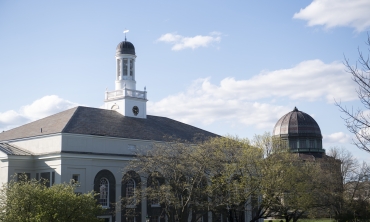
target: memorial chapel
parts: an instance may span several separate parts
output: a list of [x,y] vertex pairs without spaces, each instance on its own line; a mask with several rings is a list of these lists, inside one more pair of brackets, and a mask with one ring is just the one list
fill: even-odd
[[79,182],[76,192],[84,193],[93,190],[100,194],[100,204],[107,209],[107,214],[99,216],[109,222],[145,222],[149,215],[151,222],[164,221],[157,214],[161,212],[159,205],[151,205],[144,200],[134,207],[140,213],[138,217],[128,218],[123,215],[124,209],[118,209],[114,204],[124,197],[133,193],[136,187],[144,178],[139,175],[134,176],[132,180],[123,183],[122,179],[124,175],[123,169],[134,156],[135,148],[150,147],[154,142],[192,141],[195,137],[199,139],[213,137],[218,135],[166,117],[147,115],[146,105],[147,99],[147,91],[136,90],[135,71],[136,54],[134,45],[126,39],[118,44],[115,55],[116,65],[115,81],[115,91],[105,92],[104,109],[79,106],[38,120],[4,132],[0,133],[0,184],[5,183],[12,179],[12,175],[24,173],[30,178],[43,178],[48,180],[48,186],[57,183],[70,182],[72,179]]
[[[117,45],[115,57],[116,64],[115,82],[115,91],[105,91],[104,109],[79,106],[38,120],[4,132],[0,133],[0,184],[8,182],[16,174],[26,173],[29,178],[46,179],[49,186],[56,183],[67,183],[73,180],[80,183],[75,192],[84,193],[93,190],[100,194],[99,201],[106,210],[107,214],[99,216],[109,222],[146,222],[149,217],[151,222],[163,222],[167,221],[161,215],[160,205],[154,205],[144,200],[134,207],[138,214],[134,217],[126,217],[124,213],[126,206],[118,207],[114,204],[120,201],[121,197],[127,197],[133,194],[138,184],[146,184],[146,178],[133,172],[123,172],[124,167],[135,157],[136,148],[150,148],[155,142],[191,141],[195,138],[202,140],[211,137],[217,137],[218,135],[172,119],[164,117],[148,115],[146,107],[147,97],[147,90],[136,90],[136,76],[135,67],[136,55],[134,45],[125,39]],[[319,126],[311,116],[296,109],[281,117],[274,127],[273,135],[287,141],[293,153],[297,154],[302,159],[326,159],[325,151],[322,146],[322,136]],[[252,218],[251,211],[245,211],[243,221],[248,221]],[[132,179],[122,182],[126,173],[130,173]],[[211,221],[210,217],[205,216],[201,222]]]

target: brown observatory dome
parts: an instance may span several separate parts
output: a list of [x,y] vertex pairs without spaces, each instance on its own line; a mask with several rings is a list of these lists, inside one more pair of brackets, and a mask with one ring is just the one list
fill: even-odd
[[284,140],[287,140],[290,148],[292,152],[305,153],[325,153],[325,151],[322,147],[322,136],[320,128],[316,121],[312,117],[306,113],[299,111],[295,106],[294,110],[286,114],[278,120],[273,130],[273,136],[279,137]]

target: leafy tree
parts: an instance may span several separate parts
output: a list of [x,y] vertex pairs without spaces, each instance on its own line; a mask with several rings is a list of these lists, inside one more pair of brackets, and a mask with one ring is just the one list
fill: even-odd
[[[214,221],[226,216],[229,221],[241,221],[244,212],[249,211],[253,217],[250,221],[256,221],[260,218],[271,215],[285,217],[287,221],[296,221],[306,212],[313,207],[312,193],[317,188],[313,182],[315,165],[303,164],[290,153],[285,142],[266,134],[256,137],[252,144],[246,139],[220,137],[211,139],[202,143],[193,144],[181,143],[167,143],[155,144],[153,148],[141,151],[125,170],[128,172],[132,170],[149,178],[162,178],[163,182],[153,186],[148,186],[142,190],[136,190],[134,200],[145,198],[158,201],[163,209],[162,213],[168,217],[170,221],[197,221],[200,217],[212,212]],[[127,203],[133,201],[129,198],[122,200]]]
[[[136,192],[136,200],[139,196],[157,200],[161,205],[164,213],[171,220],[186,221],[190,220],[195,221],[213,211],[215,217],[221,213],[233,220],[237,221],[245,207],[245,204],[256,189],[257,183],[251,178],[254,174],[255,161],[263,156],[258,149],[251,146],[248,140],[243,140],[236,138],[230,138],[220,137],[211,139],[205,142],[196,144],[178,143],[167,143],[155,144],[153,148],[148,151],[144,151],[138,154],[137,159],[128,166],[125,171],[133,170],[148,177],[153,177],[162,178],[165,182],[155,187],[150,186],[143,190]],[[129,202],[130,200],[124,198],[124,202]]]
[[[257,205],[259,196],[258,189],[260,184],[259,183],[257,172],[258,163],[263,159],[263,154],[261,150],[251,145],[248,139],[231,138],[216,138],[200,145],[199,146],[201,151],[207,153],[212,153],[212,156],[208,156],[207,166],[208,173],[207,177],[209,180],[207,193],[208,197],[207,208],[214,213],[214,219],[220,218],[220,213],[228,217],[230,221],[241,221],[243,213],[246,209],[246,206]],[[253,211],[253,209],[248,210]]]
[[[331,173],[332,168],[327,169],[326,165],[326,160],[315,159],[302,160],[297,153],[291,153],[285,141],[281,140],[280,138],[272,137],[268,132],[263,135],[256,135],[252,142],[255,147],[259,147],[263,151],[265,158],[259,162],[256,173],[256,177],[259,181],[260,186],[258,191],[262,197],[261,201],[256,210],[252,222],[268,216],[283,217],[287,221],[298,221],[301,217],[309,215],[313,212],[317,212],[321,208],[327,205],[322,200],[322,185],[324,184],[333,189],[333,182],[338,183],[338,176],[336,181],[326,179],[334,175],[336,175]],[[337,161],[332,163],[339,166]],[[335,194],[334,192],[329,194]]]
[[[347,68],[347,72],[351,74],[354,82],[356,83],[358,87],[356,91],[359,99],[363,106],[363,108],[358,108],[354,110],[341,105],[339,101],[336,104],[344,115],[343,119],[347,128],[355,137],[355,139],[353,139],[353,143],[359,148],[368,152],[370,152],[370,116],[369,112],[370,106],[370,60],[369,55],[365,55],[358,49],[359,55],[358,62],[354,65],[350,65],[349,59],[345,58],[344,64]],[[366,44],[370,47],[370,37],[369,34],[367,39]],[[370,52],[370,48],[368,49]]]
[[136,199],[136,204],[144,197],[150,201],[155,199],[162,207],[162,216],[165,215],[171,220],[188,221],[190,214],[196,207],[199,212],[201,210],[197,203],[201,203],[204,199],[200,198],[205,191],[202,186],[205,169],[203,163],[195,159],[191,145],[184,143],[165,143],[161,144],[156,144],[148,152],[143,151],[137,154],[137,159],[133,161],[124,171],[134,170],[141,175],[146,175],[144,183],[150,178],[159,179],[164,178],[166,182],[153,186],[149,186],[144,190],[136,189],[133,197],[123,199],[123,205],[129,205],[126,203],[132,203],[132,199]]
[[15,181],[13,180],[8,183],[3,185],[0,191],[0,220],[6,222],[22,221],[23,222],[49,222],[82,221],[91,222],[98,221],[102,221],[96,217],[103,212],[101,206],[97,205],[93,192],[82,194],[74,194],[75,185],[67,184],[56,184],[50,187],[45,186],[46,181],[38,181],[34,179],[28,180],[24,174],[19,181]]

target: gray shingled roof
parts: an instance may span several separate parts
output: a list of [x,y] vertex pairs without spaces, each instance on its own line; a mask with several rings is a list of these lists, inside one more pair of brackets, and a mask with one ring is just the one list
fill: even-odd
[[0,141],[5,141],[14,139],[30,137],[56,133],[66,133],[92,135],[148,140],[161,141],[172,141],[177,140],[184,141],[203,140],[209,137],[216,137],[218,135],[169,118],[147,115],[146,119],[135,118],[131,117],[126,117],[115,111],[102,109],[79,106],[24,125],[5,132],[0,133]]
[[5,143],[0,143],[0,151],[1,151],[8,155],[32,155],[32,153],[28,151],[22,149],[13,145],[12,145]]

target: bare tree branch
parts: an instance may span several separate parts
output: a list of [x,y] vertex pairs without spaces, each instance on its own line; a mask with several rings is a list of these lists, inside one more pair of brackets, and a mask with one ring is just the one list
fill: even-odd
[[[356,89],[357,95],[359,99],[363,106],[363,108],[358,108],[354,111],[353,107],[350,109],[342,105],[340,101],[335,103],[336,105],[343,114],[342,118],[344,121],[346,126],[350,133],[354,134],[355,137],[352,140],[353,144],[357,146],[360,149],[370,152],[370,59],[369,55],[365,56],[358,47],[359,57],[355,65],[351,65],[349,59],[345,57],[343,63],[346,67],[346,71],[352,75],[352,80],[356,83],[358,88]],[[370,37],[368,33],[368,37],[366,43],[369,47],[369,53],[370,51]],[[358,66],[359,63],[360,69]]]

